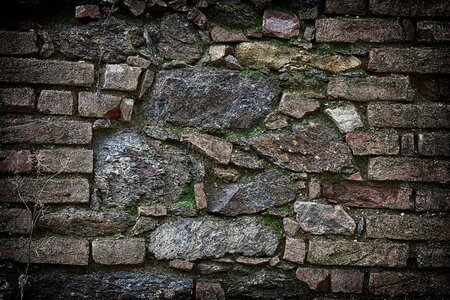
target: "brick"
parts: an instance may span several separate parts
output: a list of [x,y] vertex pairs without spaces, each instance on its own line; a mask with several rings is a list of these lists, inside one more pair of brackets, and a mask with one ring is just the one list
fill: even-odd
[[352,132],[346,134],[345,139],[347,143],[352,151],[353,155],[397,155],[400,149],[399,144],[399,138],[398,134],[394,133],[384,132]]
[[426,74],[435,73],[450,73],[450,64],[446,63],[450,60],[450,49],[446,48],[421,47],[421,48],[416,47],[406,48],[387,47],[383,48],[372,49],[369,54],[368,70],[370,71],[383,73],[387,72],[398,73]]
[[402,240],[443,240],[450,239],[450,231],[447,229],[450,228],[450,219],[442,217],[431,217],[411,215],[376,215],[366,217],[366,236],[370,238],[384,238]]
[[70,145],[75,144],[89,144],[92,139],[92,128],[90,123],[77,121],[44,119],[22,118],[8,118],[0,121],[0,143],[6,144],[17,143],[46,144],[66,144]]
[[0,58],[0,82],[24,83],[57,85],[72,86],[89,86],[94,83],[94,65],[89,63],[81,62],[52,61],[48,60],[40,60],[28,58]]
[[364,15],[365,13],[365,1],[363,0],[328,0],[326,1],[325,12],[327,14],[331,14],[352,15]]
[[399,20],[380,19],[368,18],[360,19],[344,18],[317,19],[315,24],[316,28],[316,42],[342,42],[346,43],[367,42],[379,43],[400,42],[405,40],[405,35],[403,29]]
[[401,155],[406,156],[414,156],[416,153],[415,145],[415,141],[414,134],[412,133],[406,133],[401,136]]
[[450,16],[450,3],[446,0],[369,0],[369,10],[374,14],[396,16],[410,16],[433,17],[446,17]]
[[106,239],[96,240],[92,242],[92,255],[95,262],[100,264],[111,265],[136,264],[143,263],[145,258],[145,239],[141,238],[125,238],[127,239],[117,240]]
[[122,97],[110,95],[93,93],[89,92],[80,92],[78,102],[78,110],[80,115],[86,117],[107,118],[112,119],[116,119],[126,121],[130,121],[131,119],[134,100]]
[[420,155],[431,156],[450,156],[450,133],[422,133],[418,135],[418,151]]
[[31,112],[34,110],[35,100],[33,89],[29,88],[0,88],[0,111],[5,112]]
[[37,36],[35,32],[28,32],[6,31],[0,31],[0,39],[3,43],[0,43],[0,55],[29,55],[36,54],[39,50],[36,43],[37,41]]
[[195,198],[197,209],[203,209],[207,208],[207,202],[206,195],[204,191],[204,184],[202,183],[196,183],[194,186],[194,190]]
[[299,30],[300,26],[299,24],[299,20],[296,15],[295,15],[281,11],[271,10],[264,10],[263,21],[263,34],[267,36],[277,37],[279,38],[288,39],[299,36]]
[[31,152],[27,150],[0,150],[0,173],[22,173],[31,172],[32,168],[32,159]]
[[373,127],[383,127],[406,128],[450,128],[450,105],[446,105],[433,103],[429,103],[425,104],[369,104],[367,110],[367,114],[369,125]]
[[345,241],[312,240],[309,244],[308,258],[308,262],[313,264],[328,265],[368,266],[402,267],[406,266],[408,257],[409,249],[408,244],[389,242],[373,241],[367,242]]
[[141,68],[137,67],[130,66],[126,64],[107,64],[104,70],[100,79],[100,88],[104,90],[134,91],[137,89],[139,81],[139,77],[141,73]]
[[323,195],[329,202],[339,204],[345,206],[367,208],[385,208],[402,210],[400,209],[414,209],[414,203],[412,197],[412,189],[406,186],[388,186],[379,184],[364,182],[355,182],[342,181],[338,182],[324,182],[322,185]]
[[287,115],[289,115],[295,118],[302,118],[306,113],[316,111],[320,106],[320,102],[317,100],[311,99],[292,93],[283,93],[280,103],[279,107],[279,111]]
[[450,211],[450,189],[431,187],[429,188],[418,188],[416,191],[416,195],[415,200],[416,204],[415,206],[417,211]]
[[43,239],[33,239],[30,244],[28,239],[25,238],[21,239],[0,239],[0,259],[5,259],[25,263],[55,264],[70,265],[88,265],[89,255],[89,242],[85,240],[53,238]]
[[13,208],[11,209],[4,209],[0,210],[0,232],[6,232],[12,234],[26,234],[31,232],[32,224],[32,215],[30,210],[22,209],[17,209]]
[[40,95],[38,101],[37,107],[39,112],[44,113],[56,115],[72,115],[74,102],[74,95],[72,92],[66,91],[46,90],[42,90]]
[[194,264],[194,263],[188,261],[177,259],[173,260],[172,259],[169,263],[169,266],[173,268],[185,271],[192,271]]
[[369,293],[377,295],[393,296],[416,295],[450,295],[450,278],[447,274],[443,274],[428,272],[403,272],[381,272],[371,273],[369,279]]
[[450,267],[450,245],[447,243],[434,243],[430,244],[424,244],[418,245],[416,250],[417,254],[417,264],[419,268],[427,268],[434,267],[432,268],[443,267]]
[[227,141],[219,139],[215,137],[204,134],[187,134],[182,137],[182,141],[187,143],[191,146],[196,150],[208,157],[212,159],[221,164],[227,165],[230,161],[231,155],[233,148],[232,144]]
[[50,178],[44,176],[39,179],[31,178],[17,178],[19,179],[4,178],[0,179],[0,199],[5,202],[10,203],[23,203],[21,202],[32,203],[41,202],[42,204],[61,203],[89,203],[89,183],[87,179],[83,178],[58,179]]
[[306,253],[306,248],[305,243],[303,240],[287,237],[286,239],[284,255],[283,254],[283,259],[300,264],[303,264],[305,259]]
[[37,165],[38,171],[42,172],[55,173],[93,173],[93,151],[85,149],[58,149],[56,150],[40,150],[36,156],[37,161]]
[[364,277],[364,273],[357,271],[350,270],[332,269],[306,268],[297,268],[296,275],[297,279],[307,284],[310,289],[320,292],[347,293],[362,293]]
[[450,162],[448,161],[427,159],[413,158],[405,158],[376,157],[376,158],[369,158],[368,175],[368,179],[379,181],[386,181],[390,180],[395,181],[434,182],[446,182],[450,181]]
[[408,93],[409,81],[408,77],[402,76],[394,76],[380,77],[370,76],[365,78],[341,78],[331,79],[328,84],[327,94],[329,98],[336,99],[342,99],[354,101],[372,101],[383,100],[394,101],[396,100],[401,101],[408,100]]
[[450,22],[430,21],[418,21],[417,24],[417,40],[423,42],[450,42]]

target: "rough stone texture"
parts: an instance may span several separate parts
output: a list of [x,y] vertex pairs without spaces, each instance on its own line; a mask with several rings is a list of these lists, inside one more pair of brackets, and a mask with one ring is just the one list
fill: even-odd
[[103,118],[116,119],[126,121],[130,121],[131,119],[134,102],[133,99],[130,99],[122,97],[104,94],[100,94],[88,92],[79,92],[78,110],[80,115],[86,117],[92,117]]
[[400,100],[413,100],[408,98],[408,91],[409,81],[408,77],[402,76],[396,76],[380,77],[370,76],[365,78],[355,78],[331,79],[328,84],[327,95],[332,98],[342,99],[354,101],[370,101],[387,100],[391,101]]
[[368,242],[342,241],[313,240],[309,242],[308,261],[313,264],[330,265],[366,266],[402,267],[406,266],[409,253],[409,248],[407,244],[389,242],[373,241]]
[[369,104],[367,108],[367,117],[370,126],[375,127],[415,128],[450,128],[450,106],[441,104],[429,103],[425,104]]
[[417,40],[424,42],[450,42],[450,22],[430,21],[418,21],[417,24]]
[[17,143],[46,144],[87,144],[91,142],[92,136],[92,129],[90,123],[77,121],[36,118],[22,117],[24,118],[15,118],[7,117],[0,120],[0,137],[1,135],[0,143],[8,144]]
[[39,218],[37,225],[38,228],[59,234],[66,235],[90,237],[110,235],[126,232],[132,222],[129,216],[124,212],[98,212],[90,210],[86,210],[77,208],[68,208],[51,212],[47,212]]
[[418,76],[416,80],[414,80],[414,84],[419,94],[424,97],[428,100],[435,101],[450,101],[450,76],[436,75],[429,75],[425,76]]
[[442,267],[450,267],[450,246],[445,243],[434,243],[430,244],[424,244],[418,245],[417,250],[417,264],[419,268]]
[[287,237],[286,239],[284,255],[283,254],[283,259],[296,263],[301,264],[303,264],[306,256],[306,246],[304,241],[303,240],[291,238]]
[[247,28],[253,26],[257,21],[258,17],[258,13],[252,5],[243,3],[239,5],[216,5],[210,8],[206,11],[206,15],[209,20],[215,23],[228,27]]
[[0,150],[0,173],[24,173],[31,172],[32,168],[32,156],[30,151],[26,150]]
[[225,293],[220,283],[203,282],[201,281],[196,283],[195,297],[199,300],[225,300]]
[[138,98],[141,99],[144,95],[150,88],[152,85],[154,80],[155,74],[154,72],[150,70],[145,70],[144,73],[141,83],[141,84],[138,90]]
[[419,133],[418,136],[418,152],[420,155],[431,156],[450,156],[450,133]]
[[434,187],[432,188],[420,188],[416,190],[415,207],[417,211],[450,211],[450,189],[438,188]]
[[167,203],[173,203],[182,196],[186,186],[191,181],[190,168],[190,160],[185,150],[169,145],[164,145],[160,142],[149,138],[137,131],[124,130],[104,137],[97,140],[94,146],[95,157],[94,178],[94,183],[95,192],[92,199],[94,206],[107,207],[130,208],[139,203],[144,204],[149,204],[159,199],[163,199]]
[[316,20],[316,42],[336,42],[353,43],[360,42],[383,43],[397,42],[404,41],[405,35],[401,24],[399,20],[379,19],[370,18],[360,19],[340,18],[332,19],[320,19]]
[[38,171],[42,172],[51,173],[92,173],[93,169],[93,151],[84,149],[57,149],[53,150],[39,150],[36,156],[37,163],[37,167]]
[[203,209],[207,208],[207,199],[204,190],[204,184],[202,183],[198,183],[194,185],[194,192],[197,209]]
[[369,8],[371,12],[375,14],[397,16],[405,16],[436,17],[448,17],[450,14],[450,4],[445,0],[432,0],[428,1],[418,0],[369,0]]
[[229,163],[233,147],[231,143],[224,140],[219,139],[209,135],[203,134],[186,134],[181,137],[181,140],[187,143],[196,150],[206,156],[212,159],[221,164],[227,165]]
[[419,73],[450,73],[450,65],[447,63],[450,59],[450,50],[447,48],[433,48],[429,47],[415,48],[401,48],[388,47],[373,49],[370,52],[368,66],[369,71],[379,72],[383,73],[387,72],[400,73],[411,73],[415,74]]
[[418,153],[417,152],[415,145],[415,140],[414,133],[408,133],[401,135],[401,147],[400,145],[401,150],[401,154],[404,156],[413,156]]
[[194,263],[188,261],[176,259],[169,262],[169,266],[173,268],[178,269],[185,271],[190,271],[193,269]]
[[126,0],[123,2],[132,15],[137,16],[138,16],[144,13],[146,6],[146,2],[142,0]]
[[348,182],[344,181],[340,182],[333,182],[327,181],[322,184],[322,188],[323,196],[330,202],[346,206],[356,207],[375,208],[406,209],[410,210],[414,208],[414,204],[412,196],[412,189],[406,186],[387,186],[379,184],[362,182]]
[[366,236],[372,238],[384,238],[402,240],[450,240],[450,233],[448,229],[450,225],[450,221],[448,218],[440,217],[431,217],[411,215],[376,215],[366,217]]
[[202,29],[206,29],[207,27],[207,19],[205,15],[197,8],[192,8],[189,12],[187,16],[188,19],[195,24],[198,28]]
[[229,216],[233,216],[241,214],[251,214],[287,203],[295,199],[295,192],[288,177],[283,175],[278,171],[267,171],[259,175],[245,180],[237,184],[230,184],[214,188],[208,194],[208,210],[211,212],[217,212]]
[[395,155],[399,154],[400,149],[399,144],[399,138],[398,134],[394,133],[386,132],[352,132],[346,134],[345,139],[347,143],[352,151],[353,155]]
[[290,237],[291,237],[295,236],[300,228],[300,227],[299,223],[289,218],[284,218],[283,221],[283,229],[286,235]]
[[316,100],[306,98],[306,97],[302,96],[292,93],[283,93],[279,106],[279,111],[283,113],[291,116],[297,118],[302,118],[306,113],[316,111],[320,106],[320,102]]
[[241,32],[235,31],[231,31],[220,27],[216,27],[211,30],[211,37],[214,42],[219,43],[236,43],[248,41],[247,37]]
[[267,36],[277,37],[279,38],[288,39],[299,36],[299,21],[296,15],[292,15],[292,14],[281,11],[271,10],[265,10],[263,17],[263,34]]
[[185,126],[192,126],[204,128],[214,128],[249,129],[266,115],[277,99],[278,93],[278,88],[270,79],[251,77],[228,71],[181,69],[183,70],[165,71],[159,72],[151,95],[141,107],[141,114],[146,117],[152,117]]
[[298,268],[296,272],[296,277],[302,282],[307,284],[310,289],[320,292],[328,292],[357,293],[361,294],[363,290],[364,273],[357,271],[350,270],[307,268]]
[[101,18],[101,16],[99,8],[97,5],[81,5],[75,7],[75,18],[80,19],[96,20]]
[[129,66],[125,64],[107,64],[101,76],[100,81],[100,88],[104,90],[134,91],[137,89],[139,81],[139,77],[141,73],[141,68]]
[[238,263],[252,266],[261,265],[265,265],[269,263],[271,259],[272,258],[258,258],[242,257],[238,257],[236,260]]
[[37,36],[35,32],[26,32],[4,31],[0,31],[0,39],[2,42],[0,46],[0,55],[27,55],[36,54],[39,50],[37,46]]
[[365,14],[365,1],[363,0],[327,0],[326,2],[325,9],[325,13],[330,14],[356,15],[360,16]]
[[[180,219],[163,224],[150,234],[149,247],[149,251],[154,254],[157,259],[176,259],[195,260],[201,258],[214,257],[218,258],[228,253],[232,254],[237,253],[250,256],[263,256],[272,255],[275,251],[278,245],[278,238],[273,230],[265,226],[255,218],[249,218],[248,217],[231,220],[209,219]],[[212,232],[216,233],[213,235],[209,234]]]
[[11,209],[4,209],[0,210],[0,232],[5,232],[11,234],[26,234],[30,233],[32,226],[32,216],[31,211],[24,209],[19,209],[13,208]]
[[[131,56],[127,57],[126,62],[129,65],[133,67],[138,67],[142,69],[146,69],[150,67],[152,63],[151,61],[144,58],[140,56],[136,55],[137,56]],[[109,66],[108,64],[107,66]]]
[[77,62],[55,61],[46,60],[46,61],[29,58],[0,58],[0,82],[23,83],[56,85],[75,86],[90,86],[94,81],[94,66],[91,64],[83,62]]
[[129,231],[132,237],[133,236],[139,236],[145,233],[147,233],[153,230],[159,225],[158,221],[152,218],[142,217],[138,217],[135,224],[134,225]]
[[325,205],[313,202],[305,202],[297,201],[294,206],[294,209],[297,214],[296,219],[303,231],[308,233],[317,235],[328,234],[332,234],[353,235],[356,227],[355,221],[349,216],[342,207],[338,205],[334,206],[330,205]]
[[13,238],[0,240],[0,259],[5,259],[25,263],[51,264],[74,265],[88,265],[89,253],[89,242],[85,240],[65,239],[52,237],[54,238],[42,239],[33,239],[30,244],[28,239],[23,239]]
[[125,238],[127,239],[115,240],[108,239],[94,240],[92,243],[92,255],[95,262],[100,264],[111,265],[138,264],[143,263],[145,258],[145,239],[141,238]]
[[35,98],[34,94],[33,89],[29,88],[0,88],[0,111],[7,112],[26,112],[34,110]]
[[167,209],[164,205],[156,204],[158,205],[150,206],[139,206],[138,209],[138,215],[141,216],[150,216],[157,217],[166,216],[167,214]]
[[214,65],[223,65],[225,61],[225,57],[233,52],[231,47],[226,45],[211,45],[209,49],[210,62]]
[[388,180],[401,181],[432,182],[446,182],[450,181],[450,162],[442,160],[438,160],[414,158],[391,158],[377,157],[375,158],[370,158],[368,168],[368,178],[372,180],[381,181],[386,181]]
[[341,104],[335,107],[325,109],[325,113],[332,119],[341,132],[345,133],[353,131],[358,128],[363,127],[364,125],[357,111],[355,106],[351,104]]
[[324,171],[339,172],[344,168],[351,166],[351,157],[350,150],[346,144],[342,142],[338,134],[332,129],[320,121],[310,120],[297,124],[293,126],[293,134],[279,133],[281,134],[265,134],[250,139],[251,145],[262,155],[268,157],[276,164],[284,168],[297,172],[320,172]]
[[448,274],[443,274],[428,272],[375,272],[370,274],[369,281],[369,290],[371,294],[388,296],[413,295],[450,295],[449,280]]
[[57,115],[72,115],[74,102],[74,94],[68,91],[46,90],[42,90],[39,97],[37,105],[37,109],[42,113],[52,114]]
[[246,152],[236,149],[234,149],[231,155],[230,162],[232,164],[241,167],[245,168],[258,170],[259,169],[263,169],[265,165],[263,160],[261,159],[256,155],[250,152]]

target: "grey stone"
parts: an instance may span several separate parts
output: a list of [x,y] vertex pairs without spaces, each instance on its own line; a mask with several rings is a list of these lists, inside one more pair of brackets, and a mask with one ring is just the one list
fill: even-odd
[[157,139],[162,141],[171,140],[178,141],[179,137],[177,133],[173,130],[169,128],[165,127],[161,124],[157,124],[153,125],[148,125],[143,128],[143,132],[148,136],[154,139]]
[[51,114],[60,115],[72,115],[74,102],[74,94],[68,91],[46,90],[42,90],[39,97],[37,107],[40,112]]
[[29,88],[2,88],[0,91],[0,111],[7,112],[28,112],[34,110],[35,101],[35,97],[33,89]]
[[145,239],[141,238],[127,238],[118,240],[108,239],[97,239],[92,242],[92,257],[96,263],[106,265],[123,265],[143,263],[145,258]]
[[138,16],[144,13],[146,6],[146,5],[145,1],[141,0],[124,0],[124,4],[130,12],[132,14],[135,16]]
[[37,41],[37,36],[35,32],[27,32],[5,31],[0,31],[0,39],[2,42],[0,46],[0,55],[28,55],[37,53],[39,50],[36,43]]
[[100,88],[106,90],[132,91],[134,91],[138,88],[139,77],[141,73],[141,68],[137,67],[133,67],[125,64],[107,64],[103,73],[100,79]]
[[232,220],[210,219],[180,219],[168,222],[160,226],[150,234],[149,245],[149,251],[154,254],[157,259],[177,259],[194,260],[202,258],[215,257],[221,257],[228,253],[233,254],[233,253],[251,256],[265,256],[272,255],[275,251],[279,243],[279,239],[274,231],[263,224],[255,218],[246,217]]
[[91,20],[100,19],[101,16],[99,8],[97,5],[81,5],[75,7],[75,18],[78,19]]
[[150,70],[146,70],[144,73],[141,84],[138,91],[138,96],[141,100],[144,95],[149,89],[153,83],[155,75],[155,73],[154,72]]
[[150,231],[154,230],[158,225],[158,221],[152,218],[144,217],[139,217],[136,222],[132,229],[128,232],[133,236],[137,236]]
[[332,108],[325,109],[325,113],[332,118],[332,119],[341,132],[345,133],[353,131],[358,128],[363,127],[364,125],[357,111],[355,106],[351,104],[342,104]]
[[228,27],[247,28],[252,26],[256,23],[258,19],[258,15],[253,6],[245,3],[241,3],[237,5],[217,5],[210,8],[206,11],[206,15],[208,19],[212,22]]
[[299,24],[299,20],[296,15],[290,14],[285,12],[273,10],[265,10],[263,18],[263,34],[267,36],[271,36],[280,38],[287,39],[295,37],[299,35],[299,30],[300,26]]
[[245,168],[258,170],[259,169],[264,169],[265,164],[263,160],[261,159],[256,155],[250,152],[246,152],[238,149],[234,149],[231,155],[230,163],[237,166]]

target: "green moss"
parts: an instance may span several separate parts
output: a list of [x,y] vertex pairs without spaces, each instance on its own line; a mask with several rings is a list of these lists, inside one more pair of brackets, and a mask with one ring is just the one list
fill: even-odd
[[271,216],[263,216],[262,219],[262,223],[268,227],[269,227],[274,230],[277,236],[277,237],[281,238],[283,235],[283,223],[282,219],[277,217]]
[[183,196],[177,203],[179,207],[190,208],[196,208],[196,203],[195,198],[194,187],[195,181],[192,181],[186,188]]

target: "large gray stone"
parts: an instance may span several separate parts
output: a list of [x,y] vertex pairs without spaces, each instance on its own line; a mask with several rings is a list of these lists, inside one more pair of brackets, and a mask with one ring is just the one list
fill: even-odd
[[227,128],[236,129],[250,129],[269,112],[270,108],[275,104],[279,91],[278,86],[268,79],[252,77],[229,71],[184,69],[158,72],[152,94],[144,103],[141,108],[141,116],[160,119],[183,126],[192,126],[213,129]]
[[154,254],[157,259],[175,259],[194,260],[204,258],[214,257],[218,258],[228,253],[232,254],[235,253],[250,256],[266,256],[273,255],[279,243],[279,239],[274,230],[266,226],[255,218],[246,217],[232,220],[210,219],[180,219],[163,224],[150,234],[149,245],[148,250]]

